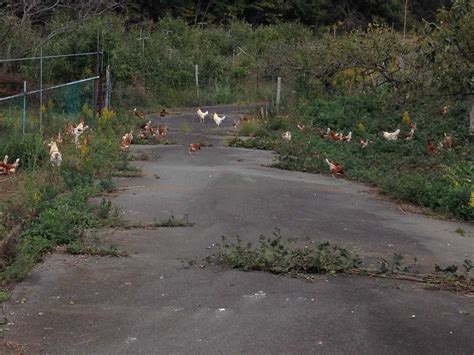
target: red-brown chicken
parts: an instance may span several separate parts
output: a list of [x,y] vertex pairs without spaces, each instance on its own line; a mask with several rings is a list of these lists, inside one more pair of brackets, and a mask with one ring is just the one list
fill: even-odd
[[325,158],[325,162],[328,164],[330,172],[333,176],[346,176],[346,174],[342,167],[339,163],[326,159]]
[[439,154],[439,150],[438,149],[435,145],[434,146],[430,137],[428,137],[427,140],[427,147],[428,153],[434,156],[435,155]]
[[3,162],[0,162],[0,174],[10,175],[11,174],[15,174],[17,169],[19,165],[20,159],[18,158],[13,164],[9,164],[8,162],[8,158],[7,154],[4,158]]
[[201,149],[201,144],[197,143],[191,143],[193,144],[189,144],[188,148],[188,152],[189,154],[194,153],[196,153],[196,151]]

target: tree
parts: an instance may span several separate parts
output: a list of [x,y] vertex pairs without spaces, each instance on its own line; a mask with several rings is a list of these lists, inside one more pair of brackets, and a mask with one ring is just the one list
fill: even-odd
[[474,135],[474,40],[472,35],[474,32],[474,7],[470,0],[456,0],[450,10],[444,9],[439,11],[437,23],[429,23],[426,37],[427,47],[426,54],[427,64],[431,66],[434,79],[433,83],[437,89],[446,95],[464,98],[468,98],[471,106],[470,121],[470,133]]

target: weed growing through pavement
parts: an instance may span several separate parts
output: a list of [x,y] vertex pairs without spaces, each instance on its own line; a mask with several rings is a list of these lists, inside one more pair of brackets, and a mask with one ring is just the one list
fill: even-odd
[[[222,236],[222,243],[213,245],[218,251],[205,258],[206,263],[212,265],[219,265],[249,271],[264,271],[279,274],[289,274],[295,276],[301,276],[308,280],[308,275],[326,273],[332,274],[341,273],[373,277],[396,279],[424,284],[427,289],[439,289],[474,294],[474,282],[471,272],[474,267],[472,261],[466,259],[461,267],[453,265],[443,268],[437,265],[433,274],[419,274],[419,265],[415,257],[412,264],[405,264],[403,255],[395,253],[390,261],[381,258],[381,265],[379,270],[366,269],[362,267],[363,262],[361,258],[344,248],[324,242],[303,247],[291,247],[284,243],[278,229],[270,239],[260,235],[259,244],[254,246],[251,242],[244,242],[237,236],[234,242],[229,243],[226,238]],[[197,260],[181,260],[189,267],[197,264]]]
[[192,132],[192,126],[191,124],[187,122],[184,122],[179,125],[179,131],[184,134],[188,134]]
[[270,137],[254,137],[256,138],[247,139],[231,138],[225,143],[230,147],[266,150],[274,150],[277,145],[277,139]]
[[222,244],[215,245],[220,249],[205,260],[211,264],[224,265],[234,268],[249,270],[266,271],[278,274],[286,273],[293,274],[320,273],[339,273],[356,268],[361,264],[361,259],[344,248],[325,242],[314,246],[310,246],[303,248],[290,248],[282,242],[282,237],[278,229],[271,238],[260,237],[259,243],[256,247],[250,242],[245,243],[237,236],[235,243],[228,243],[224,236],[222,239]]
[[143,153],[137,154],[139,155],[134,155],[129,158],[131,162],[132,161],[147,161],[151,158],[147,154],[142,152]]
[[10,293],[7,291],[0,291],[0,302],[5,302],[9,300],[10,298]]
[[121,155],[120,159],[116,161],[114,165],[110,174],[113,177],[137,177],[142,175],[141,170],[138,168],[131,165],[127,155]]
[[126,229],[157,228],[163,228],[186,227],[190,227],[194,226],[194,223],[189,221],[188,214],[181,218],[177,218],[172,214],[170,217],[164,220],[158,221],[151,223],[129,223],[126,221],[121,220],[117,220],[117,224],[111,224],[110,227],[114,227]]
[[182,218],[177,218],[173,215],[171,215],[168,219],[153,223],[154,227],[187,227],[194,226],[194,223],[189,221],[189,217],[190,216],[186,215]]
[[67,246],[66,251],[71,254],[76,255],[104,256],[119,257],[124,257],[128,256],[128,253],[119,249],[116,245],[112,244],[107,247],[97,246],[85,245],[85,243],[81,241],[77,241],[68,245]]

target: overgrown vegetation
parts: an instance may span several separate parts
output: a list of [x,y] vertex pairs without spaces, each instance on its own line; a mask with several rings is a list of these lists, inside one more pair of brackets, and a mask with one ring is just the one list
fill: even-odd
[[[407,108],[412,121],[418,125],[412,140],[385,141],[380,134],[385,130],[393,131],[398,126],[402,131],[401,136],[411,130],[396,106],[388,105],[383,95],[377,94],[357,96],[343,96],[318,100],[314,103],[301,106],[299,112],[286,119],[285,126],[268,135],[245,141],[237,139],[230,141],[231,146],[276,150],[279,154],[276,166],[284,169],[323,173],[330,172],[324,159],[334,160],[342,165],[349,178],[381,187],[383,193],[404,201],[428,207],[443,214],[471,221],[474,217],[473,195],[474,167],[474,152],[472,140],[468,133],[468,111],[465,104],[453,104],[447,117],[440,115],[435,101],[428,99]],[[326,131],[329,126],[334,131],[347,133],[352,130],[353,138],[351,142],[334,141],[320,137],[316,128]],[[437,146],[443,141],[445,132],[453,136],[455,142],[452,150]],[[432,138],[440,153],[431,155],[427,148],[427,137]],[[292,131],[292,139],[289,143],[281,138],[281,133],[286,130]],[[367,148],[361,148],[359,140],[370,140]],[[305,125],[305,130],[301,133],[296,124]],[[464,121],[460,122],[459,117],[464,117]],[[267,126],[271,126],[271,119]]]
[[[228,242],[226,238],[222,236],[222,243],[213,245],[218,250],[205,259],[208,264],[225,266],[246,271],[263,271],[278,274],[286,274],[307,278],[314,274],[330,274],[343,273],[402,280],[416,282],[424,284],[426,288],[450,290],[459,292],[474,293],[474,280],[471,274],[473,267],[472,261],[466,259],[461,267],[454,265],[443,268],[435,264],[434,272],[430,274],[420,274],[416,258],[411,265],[405,264],[403,255],[397,253],[393,254],[392,260],[380,259],[380,269],[368,269],[363,266],[363,259],[346,249],[328,242],[314,243],[303,246],[289,246],[290,241],[284,242],[278,229],[270,239],[260,235],[258,244],[254,245],[250,242],[244,242],[237,236],[233,242]],[[195,264],[195,260],[188,263],[191,265]]]
[[[130,110],[135,106],[155,112],[162,107],[246,102],[266,100],[274,112],[275,82],[277,77],[284,78],[280,111],[290,114],[241,124],[240,133],[254,138],[246,140],[232,139],[229,145],[274,150],[280,153],[278,167],[313,172],[327,171],[325,157],[341,163],[350,178],[377,185],[387,194],[466,220],[474,218],[473,147],[468,111],[473,108],[473,6],[468,0],[456,0],[450,8],[439,8],[440,0],[428,5],[421,1],[410,2],[410,32],[405,36],[395,30],[401,28],[403,1],[379,2],[343,2],[330,11],[333,1],[321,2],[320,6],[310,7],[299,1],[279,2],[262,1],[247,3],[213,2],[205,11],[199,6],[190,12],[191,3],[129,2],[128,7],[117,7],[117,2],[87,2],[62,8],[62,2],[34,2],[34,6],[18,9],[15,2],[0,2],[0,54],[2,58],[38,55],[41,47],[46,55],[95,51],[97,47],[97,33],[103,46],[101,61],[111,65],[114,80],[113,103],[117,110],[103,112],[96,122],[92,121],[93,110],[83,103],[94,89],[88,86],[80,96],[72,87],[55,93],[41,106],[45,130],[39,135],[38,114],[28,113],[27,136],[20,135],[20,109],[3,109],[0,113],[0,152],[22,160],[20,172],[14,177],[3,177],[0,183],[1,233],[5,235],[21,224],[25,228],[2,261],[2,281],[21,279],[33,264],[56,245],[67,245],[70,251],[86,250],[80,243],[83,231],[101,224],[111,208],[105,201],[97,211],[88,207],[87,200],[98,191],[112,191],[111,176],[137,176],[140,172],[131,167],[118,148],[119,137],[136,125]],[[67,120],[77,120],[81,115],[95,130],[86,134],[92,139],[79,150],[69,143],[60,147],[65,160],[59,169],[51,168],[45,142],[62,130]],[[72,57],[44,61],[44,85],[92,76],[95,57]],[[35,62],[1,63],[0,74],[7,85],[1,88],[6,95],[22,92],[18,84],[26,80],[34,86],[39,80]],[[345,260],[345,250],[326,245],[309,256],[324,272],[338,271],[339,263],[351,262],[351,255]],[[417,130],[412,140],[383,141],[379,132],[398,129],[407,134],[409,121],[416,122]],[[353,132],[353,142],[334,142],[319,138],[315,129]],[[428,137],[437,145],[446,133],[454,137],[453,149],[437,148],[440,153],[431,155],[425,150]],[[276,259],[288,260],[277,252],[280,244],[267,241],[261,247],[272,251]],[[326,269],[315,262],[321,257],[339,260]],[[188,226],[189,222],[171,218],[161,226]],[[428,23],[418,20],[425,9],[434,22]],[[293,134],[290,142],[281,140],[281,134],[288,129]],[[194,67],[199,66],[199,91],[195,86]],[[318,26],[308,27],[301,23],[284,21],[296,18]],[[361,139],[372,141],[366,149],[356,143]],[[119,108],[126,108],[127,115],[114,115]],[[250,26],[243,18],[254,24],[270,24],[265,26]],[[197,24],[208,16],[209,25]],[[190,127],[183,125],[180,130],[186,134]],[[141,16],[157,20],[141,22]],[[157,12],[166,7],[167,17]],[[299,251],[289,258],[303,257]],[[290,270],[296,266],[284,264]]]
[[347,271],[358,266],[361,262],[359,258],[351,253],[346,249],[327,243],[321,243],[313,247],[301,248],[289,248],[282,242],[282,238],[280,234],[276,233],[273,238],[260,237],[259,244],[255,247],[249,242],[245,243],[237,236],[235,243],[228,243],[223,236],[222,245],[216,245],[220,249],[216,253],[206,259],[209,263],[222,264],[230,267],[246,270],[266,271],[278,274],[283,273],[293,274],[306,273],[337,273]]
[[[2,196],[0,200],[1,216],[0,226],[3,236],[15,231],[18,225],[22,227],[21,232],[9,239],[2,238],[2,248],[0,268],[0,277],[3,285],[23,279],[35,263],[41,260],[45,253],[64,245],[68,251],[76,253],[80,252],[97,255],[114,255],[119,256],[120,252],[113,248],[98,248],[83,244],[87,230],[108,225],[118,218],[118,214],[113,211],[110,201],[103,200],[95,207],[88,202],[91,197],[105,191],[112,191],[115,187],[110,175],[113,169],[128,170],[128,161],[119,150],[119,137],[128,124],[128,119],[116,118],[105,121],[106,116],[99,118],[96,129],[83,134],[81,146],[78,150],[66,135],[64,143],[59,145],[63,156],[63,160],[60,168],[51,166],[45,142],[40,135],[27,135],[22,137],[2,135],[0,151],[6,152],[13,157],[20,157],[21,165],[16,175],[3,176],[0,185]],[[64,131],[64,116],[56,113],[49,113],[57,118],[56,124],[48,127],[48,132]],[[90,111],[85,107],[82,114],[91,122]]]
[[115,227],[127,229],[142,228],[164,228],[185,227],[189,227],[194,226],[194,222],[189,221],[188,214],[181,218],[178,218],[173,215],[172,214],[169,218],[151,223],[130,223],[126,221],[122,220],[116,220],[116,222],[109,225],[111,227]]

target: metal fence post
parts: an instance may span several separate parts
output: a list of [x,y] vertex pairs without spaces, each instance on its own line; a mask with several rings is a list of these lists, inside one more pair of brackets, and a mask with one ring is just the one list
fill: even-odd
[[[95,125],[96,121],[97,107],[97,103],[99,88],[99,82],[100,81],[96,80],[93,83],[94,87],[93,88],[93,122]],[[96,61],[95,76],[99,76],[99,72],[100,58],[99,54],[100,46],[100,33],[98,28],[97,31],[97,48]]]
[[107,65],[106,70],[106,87],[105,102],[105,106],[109,111],[111,107],[111,74],[110,65]]
[[277,80],[277,86],[276,103],[276,113],[279,114],[280,103],[281,95],[281,77],[278,77]]
[[198,66],[196,63],[195,68],[195,76],[196,90],[197,98],[199,102],[199,75]]
[[40,131],[42,134],[43,130],[43,126],[42,122],[43,114],[43,49],[44,48],[40,47],[40,104],[39,121]]
[[27,87],[27,83],[28,82],[24,81],[23,94],[23,108],[22,127],[22,134],[25,135],[26,127],[26,97]]

